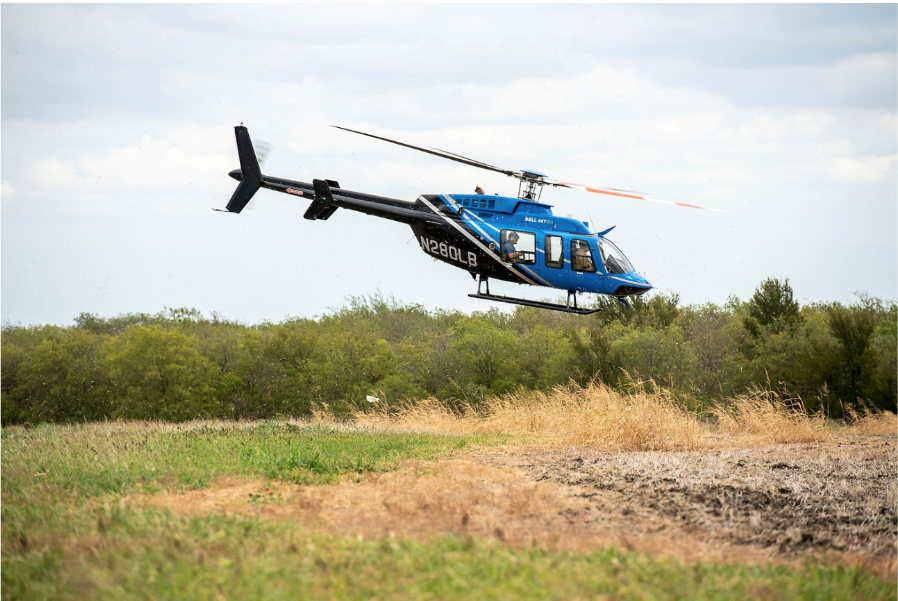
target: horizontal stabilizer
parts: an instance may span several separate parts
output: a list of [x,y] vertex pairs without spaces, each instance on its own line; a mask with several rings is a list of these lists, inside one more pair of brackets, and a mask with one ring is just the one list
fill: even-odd
[[317,219],[322,220],[327,220],[339,207],[335,205],[332,205],[326,209],[318,215]]
[[334,199],[330,187],[328,180],[313,179],[313,185],[315,193],[315,198],[305,213],[304,218],[309,220],[322,219],[327,219],[334,211],[337,207],[333,205]]

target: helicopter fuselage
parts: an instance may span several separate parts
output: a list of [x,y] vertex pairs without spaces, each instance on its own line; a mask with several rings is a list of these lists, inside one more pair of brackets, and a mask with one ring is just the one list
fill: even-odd
[[[590,232],[585,223],[553,214],[549,205],[524,199],[482,194],[424,194],[412,202],[343,189],[333,180],[319,180],[309,183],[261,175],[260,187],[307,199],[312,202],[304,217],[311,220],[328,219],[339,207],[407,224],[411,227],[422,250],[435,259],[464,270],[481,279],[494,279],[570,291],[606,294],[622,298],[645,293],[653,287],[646,279],[634,271],[620,251],[603,236]],[[234,170],[229,175],[243,181],[242,170]],[[517,242],[509,244],[516,236]]]

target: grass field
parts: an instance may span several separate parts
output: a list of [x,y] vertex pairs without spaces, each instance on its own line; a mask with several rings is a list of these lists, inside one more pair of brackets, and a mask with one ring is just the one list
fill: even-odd
[[[798,551],[790,555],[713,553],[685,556],[651,532],[658,547],[619,544],[576,515],[598,492],[571,494],[572,475],[599,469],[608,478],[610,461],[642,462],[636,468],[679,469],[705,444],[699,432],[678,450],[632,455],[588,445],[573,447],[536,428],[476,427],[464,435],[395,430],[397,423],[382,423],[378,429],[280,422],[167,424],[140,422],[2,429],[2,595],[4,599],[296,599],[319,598],[360,599],[894,599],[897,591],[891,569],[863,562],[863,554],[836,556]],[[880,478],[864,466],[871,462],[859,460],[854,478]],[[637,510],[626,517],[635,532],[647,524]],[[547,457],[563,468],[533,476]],[[772,470],[787,478],[788,469]]]

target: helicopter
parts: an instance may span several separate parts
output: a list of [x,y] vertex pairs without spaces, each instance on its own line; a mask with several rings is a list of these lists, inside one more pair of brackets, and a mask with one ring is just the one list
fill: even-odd
[[[410,225],[422,251],[435,259],[469,272],[477,282],[477,293],[467,295],[473,298],[585,315],[601,310],[577,306],[577,293],[608,294],[628,306],[627,298],[642,295],[652,289],[651,283],[636,271],[619,248],[605,236],[615,227],[597,233],[591,232],[586,222],[553,214],[551,206],[540,201],[545,186],[577,189],[588,192],[707,210],[718,210],[659,199],[642,193],[614,188],[597,188],[551,179],[545,174],[531,170],[509,170],[443,150],[425,148],[342,127],[336,128],[427,153],[478,168],[501,173],[519,180],[517,197],[484,194],[478,185],[474,193],[422,194],[413,202],[344,189],[336,180],[316,179],[309,183],[263,175],[247,128],[242,125],[234,127],[240,167],[229,173],[239,184],[222,212],[240,213],[261,187],[310,200],[304,218],[310,220],[328,220],[340,207]],[[489,278],[567,291],[566,303],[562,304],[491,294],[489,290]]]

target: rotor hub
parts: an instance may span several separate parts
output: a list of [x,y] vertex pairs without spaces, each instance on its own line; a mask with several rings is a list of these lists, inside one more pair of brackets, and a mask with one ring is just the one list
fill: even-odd
[[546,175],[539,172],[528,170],[521,170],[513,175],[519,179],[519,183],[518,198],[523,200],[538,201],[541,196],[542,187],[547,184],[546,179]]

